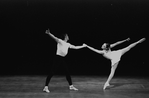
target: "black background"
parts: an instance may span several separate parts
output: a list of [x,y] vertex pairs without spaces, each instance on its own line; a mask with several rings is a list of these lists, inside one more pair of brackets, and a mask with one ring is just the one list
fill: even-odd
[[[121,49],[138,40],[144,37],[148,38],[147,37],[149,21],[149,17],[148,13],[149,9],[149,2],[142,0],[0,0],[0,14],[1,34],[2,40],[1,49],[2,59],[0,71],[1,75],[47,75],[51,65],[56,51],[56,42],[48,36],[45,32],[49,27],[51,33],[58,37],[63,33],[67,33],[70,39],[69,42],[74,45],[81,45],[85,43],[97,49],[101,49],[101,45],[106,42],[113,43],[130,37],[131,40],[115,47],[113,50]],[[72,75],[109,75],[110,69],[110,60],[108,60],[102,56],[92,51],[87,48],[76,50],[70,49],[68,56],[68,64]],[[146,41],[138,45],[133,48],[123,56],[116,71],[116,76],[148,76],[148,67],[147,63],[148,49],[147,39]]]

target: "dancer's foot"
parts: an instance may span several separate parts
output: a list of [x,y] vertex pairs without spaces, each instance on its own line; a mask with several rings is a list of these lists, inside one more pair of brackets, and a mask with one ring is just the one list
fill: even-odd
[[76,91],[79,90],[72,85],[70,86],[69,87],[70,90],[74,90]]
[[47,86],[45,86],[43,90],[45,92],[49,93],[50,92]]
[[105,83],[103,88],[104,90],[109,86],[111,85],[109,83]]

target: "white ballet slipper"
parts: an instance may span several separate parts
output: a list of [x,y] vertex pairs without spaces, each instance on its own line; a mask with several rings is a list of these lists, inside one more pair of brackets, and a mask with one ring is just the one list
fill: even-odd
[[104,90],[109,86],[111,85],[109,83],[105,83],[103,88]]
[[70,88],[68,89],[78,91],[78,89],[72,85],[68,87]]
[[43,91],[49,93],[50,93],[49,89],[47,88],[49,87],[44,87]]

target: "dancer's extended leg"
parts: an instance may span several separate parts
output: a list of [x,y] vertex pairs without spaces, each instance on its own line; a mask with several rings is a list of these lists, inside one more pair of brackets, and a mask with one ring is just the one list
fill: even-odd
[[116,69],[118,65],[119,62],[112,64],[111,71],[111,72],[105,84],[104,85],[103,89],[106,89],[107,86],[109,86],[109,83],[113,77]]
[[140,39],[140,40],[136,42],[131,44],[125,48],[120,51],[122,51],[122,55],[125,53],[138,44],[144,41],[146,39],[144,38]]

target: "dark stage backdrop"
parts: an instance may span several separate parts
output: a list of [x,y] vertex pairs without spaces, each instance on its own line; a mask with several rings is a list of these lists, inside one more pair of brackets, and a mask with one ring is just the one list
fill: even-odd
[[[97,49],[101,49],[101,46],[104,42],[113,43],[130,37],[131,40],[113,48],[115,50],[123,48],[136,41],[137,41],[143,37],[147,38],[148,28],[148,23],[149,19],[148,16],[149,6],[148,8],[149,2],[146,0],[107,0],[0,0],[0,12],[1,36],[2,41],[1,48],[2,59],[0,71],[0,75],[44,75],[48,74],[51,65],[56,51],[56,42],[48,36],[45,32],[48,28],[55,36],[60,37],[61,34],[66,33],[68,34],[70,39],[69,42],[74,45],[81,45],[85,43]],[[68,61],[67,63],[69,66],[71,74],[76,75],[109,75],[110,69],[110,61],[106,59],[102,56],[86,48],[77,50],[70,49],[67,57]],[[116,76],[148,76],[148,67],[147,62],[148,50],[148,46],[147,39],[146,41],[138,45],[125,54],[122,58],[116,71]]]

